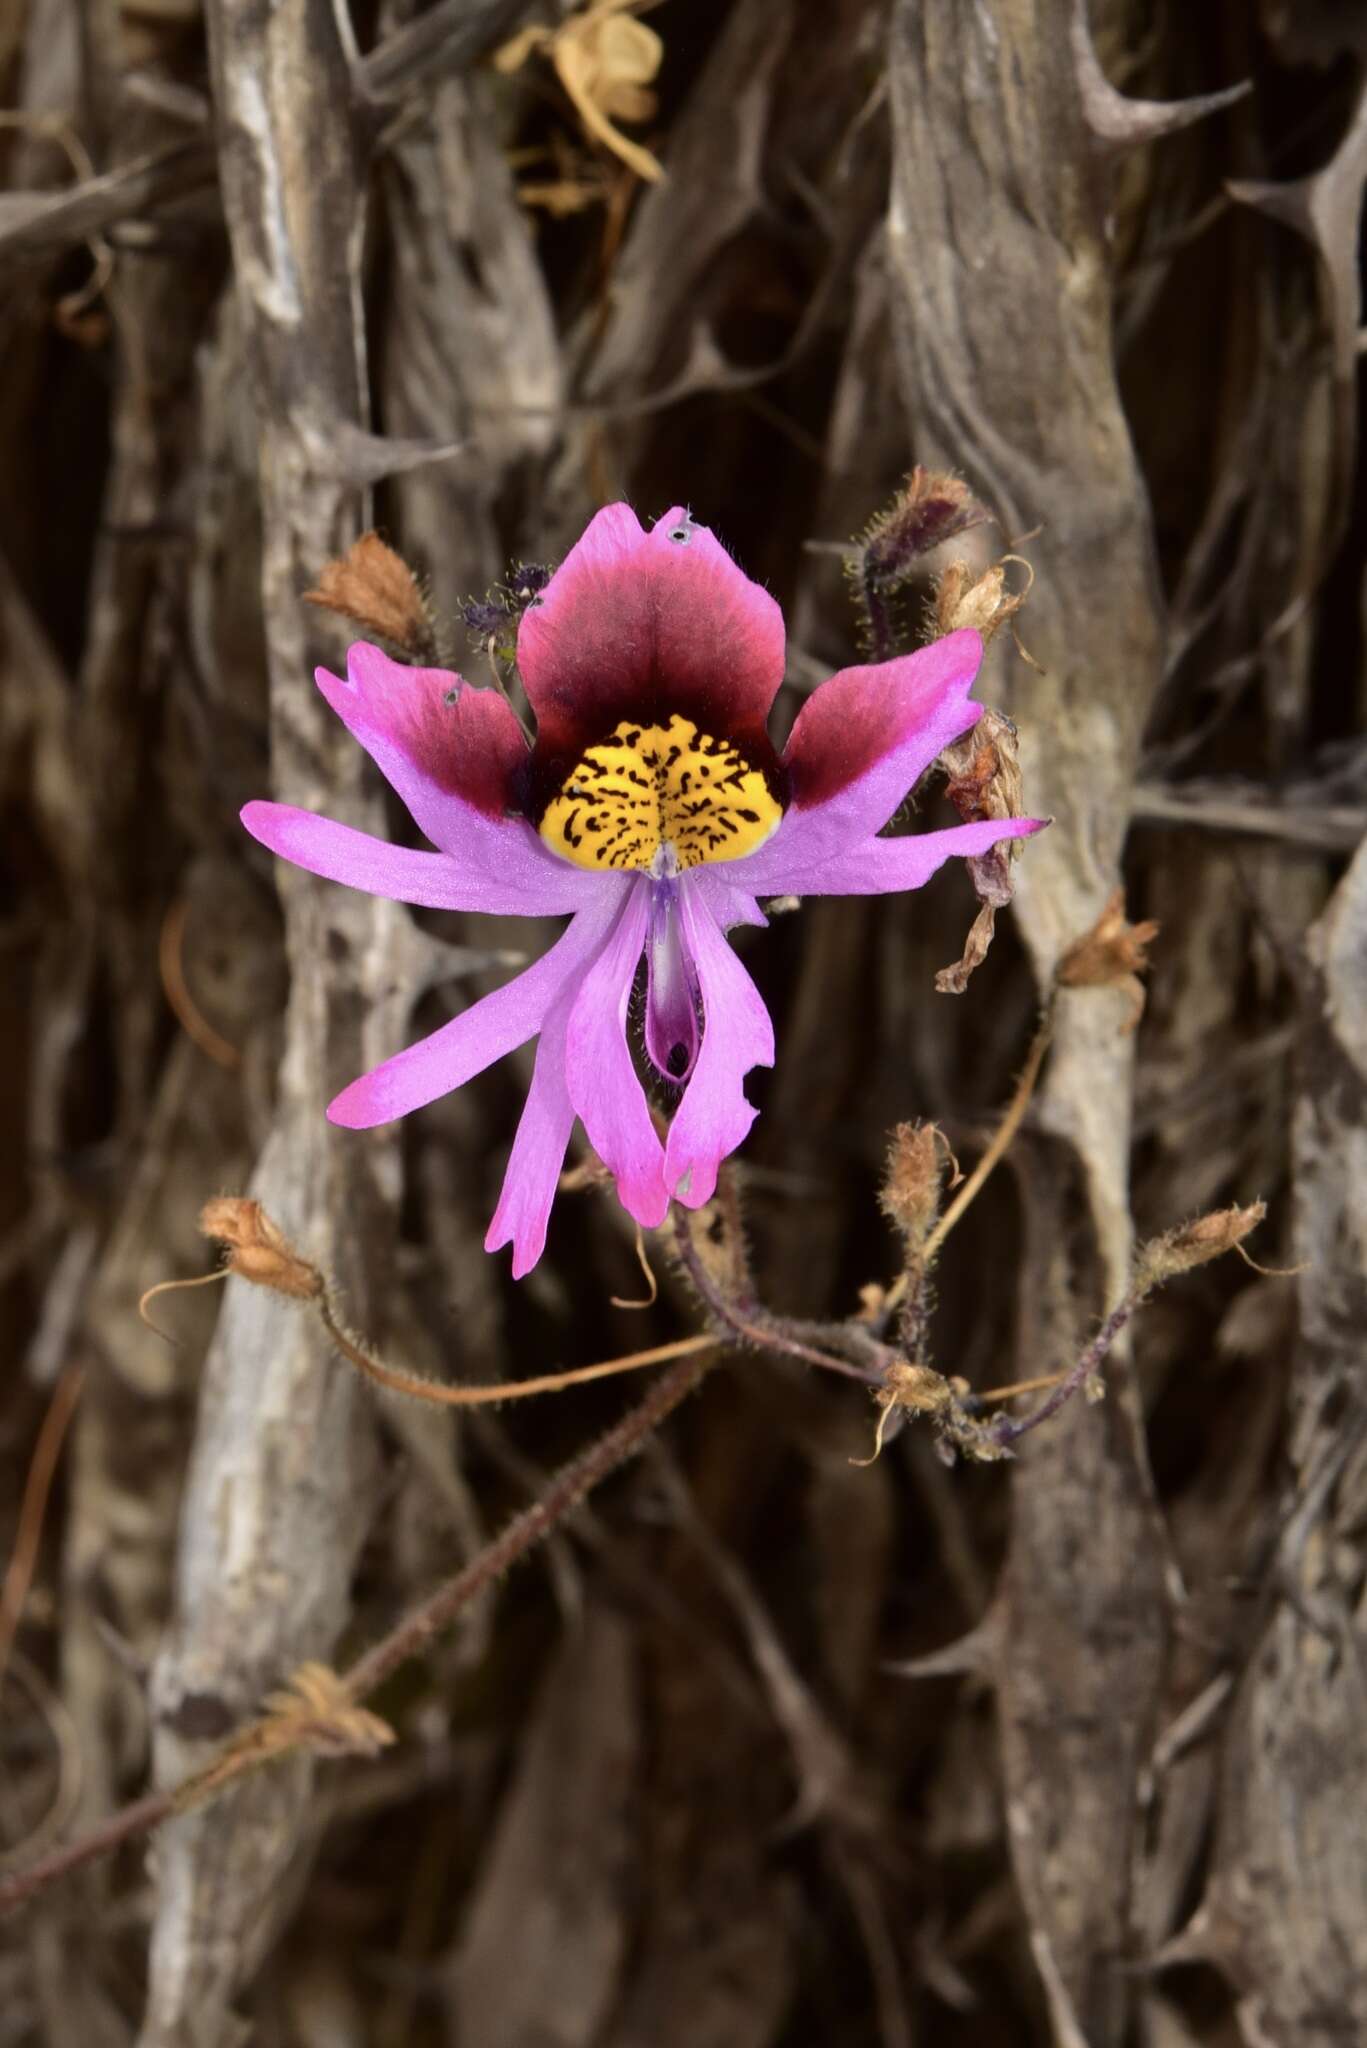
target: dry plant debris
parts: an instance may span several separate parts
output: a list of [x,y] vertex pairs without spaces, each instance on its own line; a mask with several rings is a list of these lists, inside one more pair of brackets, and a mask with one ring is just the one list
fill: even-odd
[[[198,0],[123,8],[0,9],[0,210],[0,1330],[0,1663],[0,2034],[15,2048],[237,2048],[244,2039],[564,2047],[1339,2048],[1367,2037],[1364,1630],[1367,879],[1356,367],[1367,35],[1334,1],[1141,11],[1102,0],[526,7],[513,0],[427,0],[376,10]],[[276,864],[240,830],[241,806],[265,797],[420,858],[425,851],[309,680],[379,639],[399,680],[447,661],[531,726],[516,655],[524,621],[601,506],[689,507],[786,619],[776,748],[831,673],[979,632],[984,716],[909,794],[890,845],[937,825],[1049,816],[1023,857],[897,900],[784,890],[790,914],[728,939],[776,1022],[777,1063],[748,1082],[759,1119],[705,1207],[636,1230],[601,1159],[573,1139],[548,1255],[516,1284],[482,1248],[536,1056],[530,1050],[397,1126],[334,1130],[320,1108],[358,1075],[494,995],[556,936],[402,904]]]

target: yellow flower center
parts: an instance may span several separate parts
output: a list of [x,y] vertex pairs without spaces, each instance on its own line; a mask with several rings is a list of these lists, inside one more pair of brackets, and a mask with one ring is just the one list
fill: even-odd
[[621,721],[610,736],[587,750],[541,818],[540,834],[559,855],[586,869],[652,869],[667,848],[679,870],[705,863],[735,860],[756,851],[777,827],[783,811],[760,772],[728,742],[699,731],[692,721],[676,713],[663,726]]

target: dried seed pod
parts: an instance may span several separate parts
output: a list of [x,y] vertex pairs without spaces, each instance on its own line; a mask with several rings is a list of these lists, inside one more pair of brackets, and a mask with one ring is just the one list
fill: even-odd
[[1205,1215],[1153,1239],[1141,1249],[1136,1259],[1134,1291],[1139,1298],[1172,1277],[1219,1257],[1236,1248],[1266,1217],[1266,1204],[1260,1201],[1245,1207],[1232,1207]]
[[944,1168],[953,1158],[943,1133],[933,1124],[918,1121],[894,1127],[880,1199],[884,1211],[904,1237],[909,1255],[918,1254],[939,1216]]

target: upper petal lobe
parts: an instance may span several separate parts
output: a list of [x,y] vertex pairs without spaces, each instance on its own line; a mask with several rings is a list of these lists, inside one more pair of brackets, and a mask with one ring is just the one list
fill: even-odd
[[550,773],[571,767],[586,747],[623,717],[647,719],[674,710],[692,717],[702,730],[767,746],[766,721],[785,669],[783,615],[773,598],[745,576],[711,532],[674,507],[646,533],[628,506],[615,504],[599,512],[521,621],[517,660],[538,724],[537,754]]
[[890,662],[842,671],[817,688],[799,713],[783,757],[792,799],[780,826],[763,847],[737,867],[737,878],[752,892],[789,888],[779,877],[858,845],[882,828],[941,751],[976,722],[981,710],[969,695],[981,659],[982,643],[975,631],[963,629],[911,655]]
[[411,667],[394,661],[376,647],[360,641],[348,650],[348,675],[342,679],[321,668],[316,673],[317,684],[330,705],[379,766],[428,838],[444,851],[458,852],[462,819],[471,811],[495,821],[520,799],[528,763],[527,744],[511,708],[495,690],[471,688],[449,671]]

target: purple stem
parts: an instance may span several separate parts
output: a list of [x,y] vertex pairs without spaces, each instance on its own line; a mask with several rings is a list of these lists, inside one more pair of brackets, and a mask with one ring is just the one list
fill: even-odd
[[995,1419],[988,1432],[992,1440],[1003,1447],[1008,1446],[1057,1414],[1073,1397],[1104,1361],[1116,1338],[1138,1306],[1141,1296],[1127,1296],[1104,1321],[1092,1341],[1064,1380],[1033,1410],[1018,1418],[1003,1414]]

